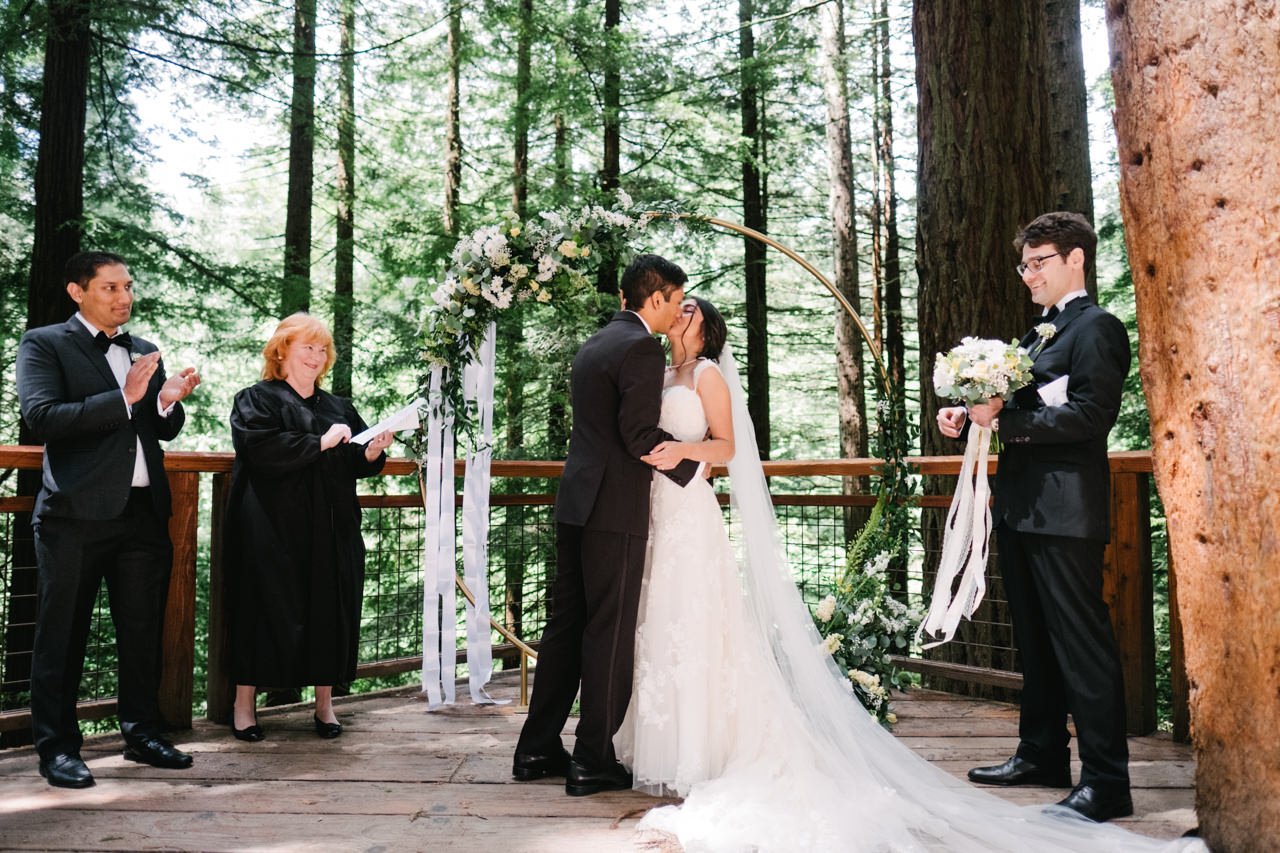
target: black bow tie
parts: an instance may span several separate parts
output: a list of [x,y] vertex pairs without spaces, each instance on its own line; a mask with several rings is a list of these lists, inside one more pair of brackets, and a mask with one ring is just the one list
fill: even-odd
[[1040,317],[1040,322],[1051,322],[1060,314],[1059,308],[1055,305],[1049,309],[1050,310]]
[[99,331],[94,338],[96,344],[103,353],[107,353],[112,344],[124,347],[127,351],[131,351],[132,347],[132,341],[131,336],[127,333],[122,332],[113,337],[108,337],[105,332]]

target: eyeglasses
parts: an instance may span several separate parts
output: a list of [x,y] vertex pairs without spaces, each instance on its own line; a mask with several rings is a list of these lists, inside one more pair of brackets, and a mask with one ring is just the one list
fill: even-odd
[[1018,264],[1015,269],[1019,276],[1024,276],[1028,270],[1034,273],[1041,272],[1047,259],[1060,256],[1066,257],[1069,253],[1065,252],[1057,252],[1040,256],[1030,258],[1025,262]]

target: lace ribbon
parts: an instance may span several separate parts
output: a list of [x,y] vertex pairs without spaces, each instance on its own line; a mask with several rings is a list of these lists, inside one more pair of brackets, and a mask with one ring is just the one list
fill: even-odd
[[922,646],[926,650],[950,641],[962,617],[970,619],[985,595],[985,569],[988,561],[991,514],[988,500],[990,492],[987,474],[992,433],[990,429],[973,424],[969,432],[962,468],[946,521],[942,551],[929,610],[917,633],[917,642],[924,635],[941,638]]

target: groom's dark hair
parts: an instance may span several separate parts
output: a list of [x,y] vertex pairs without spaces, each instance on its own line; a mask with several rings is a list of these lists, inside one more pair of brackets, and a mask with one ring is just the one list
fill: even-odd
[[656,254],[641,254],[630,263],[622,275],[620,288],[622,292],[624,307],[633,310],[639,310],[653,293],[661,291],[669,301],[672,290],[683,287],[689,278],[681,267]]
[[1015,250],[1021,253],[1025,245],[1034,248],[1052,244],[1064,255],[1079,247],[1084,253],[1084,268],[1086,272],[1093,266],[1097,243],[1097,234],[1084,215],[1072,212],[1060,211],[1043,214],[1022,228],[1017,234],[1013,242]]

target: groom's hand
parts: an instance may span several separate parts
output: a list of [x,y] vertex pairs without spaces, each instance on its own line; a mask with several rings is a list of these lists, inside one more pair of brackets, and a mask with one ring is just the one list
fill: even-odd
[[941,408],[937,414],[936,419],[939,430],[946,438],[959,438],[967,417],[966,409],[962,406],[955,406]]
[[968,409],[968,415],[979,427],[990,428],[993,420],[1003,408],[1003,400],[999,397],[993,397],[985,403],[972,405]]
[[661,471],[668,471],[674,469],[684,458],[681,448],[681,443],[674,441],[664,441],[658,445],[648,454],[642,456],[641,460]]

